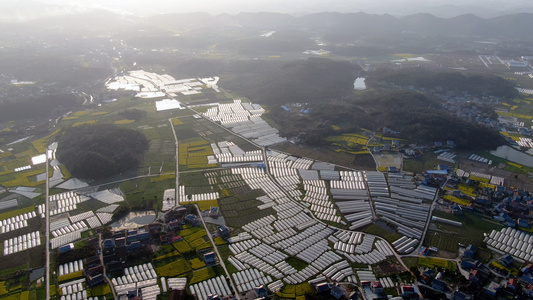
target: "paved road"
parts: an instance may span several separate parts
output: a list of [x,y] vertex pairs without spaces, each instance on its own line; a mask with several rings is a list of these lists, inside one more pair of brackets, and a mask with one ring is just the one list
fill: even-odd
[[111,281],[107,276],[106,271],[106,269],[104,265],[103,254],[102,241],[102,237],[101,233],[98,233],[99,245],[100,253],[99,257],[102,264],[104,266],[103,271],[104,272],[103,275],[106,281],[108,282],[114,298],[112,299],[118,299],[115,289]]
[[201,211],[198,205],[199,204],[195,204],[198,214],[198,215],[201,220],[205,230],[212,244],[214,250],[220,263],[220,264],[223,268],[230,283],[234,292],[235,292],[235,299],[240,300],[241,299],[232,278],[229,273],[223,260],[218,250],[218,248],[212,237],[212,236],[208,229],[201,213]]
[[169,120],[173,134],[175,141],[175,155],[176,163],[175,178],[176,176],[175,185],[175,206],[179,205],[179,154],[179,144],[178,140],[173,123],[172,124],[172,119],[169,119]]
[[[49,178],[50,177],[46,176],[45,187],[45,245],[45,271],[46,299],[50,299],[50,239],[50,222],[49,199]],[[45,150],[46,157],[45,170],[45,174],[49,174],[49,164],[48,147]]]

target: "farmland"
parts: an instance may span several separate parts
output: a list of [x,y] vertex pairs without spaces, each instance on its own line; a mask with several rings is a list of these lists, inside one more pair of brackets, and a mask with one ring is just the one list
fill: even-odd
[[502,225],[493,222],[474,214],[469,213],[465,213],[461,216],[456,216],[436,210],[435,210],[433,215],[440,217],[464,223],[462,227],[457,227],[450,225],[433,222],[431,224],[437,226],[435,230],[430,227],[423,244],[428,247],[435,247],[442,250],[456,253],[458,246],[459,243],[466,245],[471,244],[478,246],[483,246],[483,234],[489,232],[493,229],[501,229]]

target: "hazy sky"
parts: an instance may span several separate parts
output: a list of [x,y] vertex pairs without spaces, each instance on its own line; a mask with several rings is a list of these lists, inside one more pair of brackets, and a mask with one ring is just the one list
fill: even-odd
[[[320,12],[363,12],[380,14],[387,13],[398,16],[407,15],[422,12],[430,13],[440,17],[451,17],[468,13],[472,13],[482,17],[491,17],[503,14],[522,12],[533,12],[533,0],[527,0],[0,0],[0,21],[23,21],[45,16],[52,16],[64,14],[70,14],[94,8],[104,9],[126,14],[132,14],[144,16],[159,14],[181,12],[195,12],[202,11],[214,14],[226,13],[235,14],[241,12],[256,12],[260,11],[286,13],[294,15],[301,15]],[[441,5],[452,5],[447,7]]]
[[450,4],[458,6],[479,6],[489,9],[511,10],[532,5],[530,0],[38,0],[45,3],[64,5],[88,7],[105,7],[111,9],[136,13],[153,14],[171,11],[178,12],[206,11],[212,13],[219,13],[223,12],[234,13],[241,11],[262,11],[295,13],[297,14],[321,11],[344,11],[351,12],[371,9],[376,10],[380,9],[384,12],[394,13],[394,10],[407,6],[415,10],[417,6],[421,8],[446,4]]

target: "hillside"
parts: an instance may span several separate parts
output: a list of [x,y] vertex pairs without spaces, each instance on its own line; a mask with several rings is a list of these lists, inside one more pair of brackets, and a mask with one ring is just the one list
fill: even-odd
[[128,170],[136,168],[142,160],[144,154],[148,148],[148,142],[145,136],[141,132],[108,124],[99,124],[95,125],[85,125],[69,128],[63,132],[58,142],[57,158],[69,169],[74,177],[93,179],[103,178],[118,174]]
[[467,122],[452,115],[447,111],[443,109],[438,101],[420,93],[405,91],[374,91],[353,95],[347,98],[317,102],[309,106],[310,114],[304,115],[285,111],[275,106],[268,116],[280,125],[282,134],[291,137],[298,137],[304,142],[310,144],[327,144],[325,137],[334,134],[332,125],[340,126],[342,130],[334,133],[358,132],[361,128],[379,131],[386,127],[398,132],[398,137],[421,144],[430,144],[436,141],[453,140],[459,149],[493,149],[505,143],[505,139],[495,130],[481,125]]

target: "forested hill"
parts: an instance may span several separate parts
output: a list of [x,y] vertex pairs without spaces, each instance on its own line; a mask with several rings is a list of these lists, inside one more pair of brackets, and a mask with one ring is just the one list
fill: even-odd
[[[355,94],[349,97],[316,102],[308,106],[311,112],[307,115],[287,112],[278,107],[274,107],[268,115],[280,125],[281,133],[291,137],[299,137],[305,142],[311,144],[324,144],[327,136],[341,132],[356,132],[363,128],[379,131],[386,127],[399,132],[398,138],[403,138],[415,143],[428,144],[437,141],[453,140],[460,149],[493,149],[505,143],[505,139],[495,130],[478,124],[470,123],[454,116],[444,109],[438,101],[420,93],[395,90],[397,91],[372,91]],[[341,126],[343,130],[334,132],[331,125]]]
[[58,144],[57,157],[68,169],[76,178],[84,178],[95,179],[104,178],[124,172],[130,169],[134,169],[142,162],[144,154],[148,148],[148,142],[145,136],[141,132],[130,129],[122,128],[112,124],[105,124],[87,125],[72,127],[64,131],[59,139]]
[[465,92],[474,96],[486,96],[490,95],[500,97],[507,97],[509,98],[518,96],[518,92],[515,88],[515,84],[500,77],[488,74],[464,74],[457,72],[437,72],[422,68],[410,68],[412,69],[389,70],[382,69],[370,75],[367,82],[370,86],[377,87],[381,85],[393,84],[405,87],[412,86],[418,88],[434,89],[439,88],[444,91]]
[[340,98],[353,92],[353,82],[361,70],[360,66],[343,61],[337,61],[321,58],[310,58],[306,60],[285,63],[274,68],[255,69],[240,76],[236,75],[222,80],[224,86],[257,102],[269,105],[279,105],[298,102],[303,103],[319,101],[335,98]]

